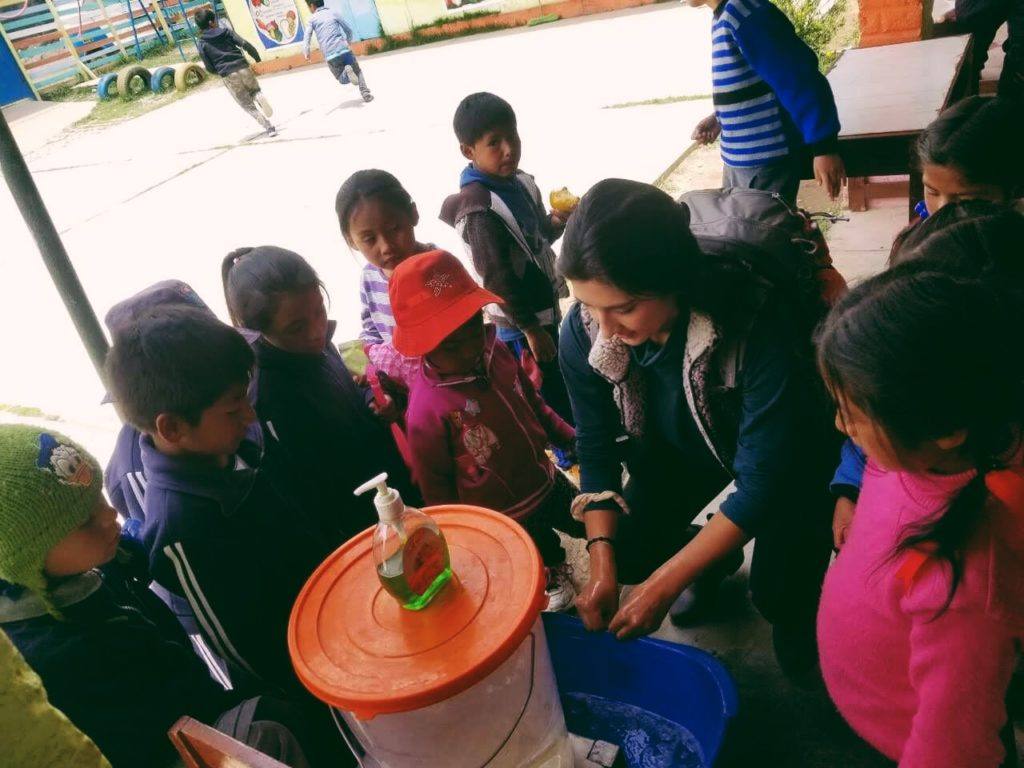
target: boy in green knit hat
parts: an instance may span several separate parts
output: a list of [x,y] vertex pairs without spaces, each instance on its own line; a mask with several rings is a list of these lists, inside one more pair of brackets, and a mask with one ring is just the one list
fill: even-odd
[[239,703],[243,696],[217,685],[182,633],[169,637],[132,605],[124,605],[96,569],[115,556],[121,530],[115,513],[102,494],[102,474],[96,461],[86,450],[61,434],[26,425],[0,423],[0,628],[42,680],[51,703],[100,748],[113,767],[171,765],[177,760],[166,732],[180,716],[188,715],[215,726],[252,746],[275,745],[274,756],[292,766],[308,766],[293,725],[282,726],[274,713],[287,712],[289,706],[266,698]]

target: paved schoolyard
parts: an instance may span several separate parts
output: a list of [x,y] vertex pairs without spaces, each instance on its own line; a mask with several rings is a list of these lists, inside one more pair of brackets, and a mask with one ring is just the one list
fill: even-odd
[[[258,129],[221,88],[211,88],[129,122],[73,132],[54,140],[46,113],[13,122],[38,184],[95,308],[101,316],[114,302],[161,278],[184,278],[223,316],[219,263],[224,254],[241,245],[276,244],[297,250],[315,265],[329,289],[340,340],[357,334],[359,258],[342,243],[333,211],[333,197],[342,180],[359,168],[380,167],[394,172],[411,191],[421,213],[420,239],[458,250],[452,231],[435,219],[444,196],[455,190],[463,162],[450,128],[455,105],[470,91],[488,89],[507,97],[518,112],[524,144],[523,167],[536,175],[543,191],[567,185],[579,193],[604,176],[618,176],[653,181],[680,155],[695,121],[711,109],[706,100],[612,109],[606,106],[671,96],[709,94],[707,14],[672,4],[519,30],[495,33],[369,57],[362,64],[377,100],[363,106],[355,89],[338,86],[324,65],[261,78],[281,130],[278,138],[244,141]],[[98,406],[102,391],[5,187],[0,184],[0,316],[6,364],[0,382],[0,403],[35,406],[63,417],[103,454],[117,424],[112,409]]]

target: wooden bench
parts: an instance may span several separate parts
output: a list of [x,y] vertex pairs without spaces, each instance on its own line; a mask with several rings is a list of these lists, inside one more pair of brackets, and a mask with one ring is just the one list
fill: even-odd
[[181,717],[167,733],[187,768],[289,768],[286,765],[190,717]]
[[916,139],[944,108],[971,93],[970,38],[965,35],[845,51],[828,77],[836,100],[841,126],[839,137],[840,149],[851,182],[873,176],[909,175],[910,216],[916,203],[923,199],[923,184],[913,156]]

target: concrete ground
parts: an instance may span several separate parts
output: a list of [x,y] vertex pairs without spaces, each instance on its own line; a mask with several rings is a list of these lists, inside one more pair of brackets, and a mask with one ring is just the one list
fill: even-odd
[[[412,193],[422,215],[417,235],[461,254],[454,232],[436,219],[443,197],[456,190],[463,163],[450,126],[457,101],[472,91],[486,89],[505,96],[517,110],[524,147],[522,166],[535,174],[543,191],[566,185],[580,193],[605,176],[654,181],[679,155],[695,121],[711,110],[707,100],[607,109],[609,105],[710,92],[708,14],[674,3],[643,9],[464,39],[365,58],[362,66],[377,100],[364,106],[355,88],[339,86],[323,65],[261,78],[281,132],[276,139],[251,139],[258,127],[221,88],[211,88],[125,123],[41,138],[49,110],[13,122],[14,130],[89,297],[101,317],[115,301],[168,276],[184,279],[223,317],[224,309],[219,274],[220,259],[240,245],[277,244],[300,252],[318,269],[332,297],[331,315],[339,322],[337,341],[356,336],[358,325],[358,276],[362,260],[341,241],[332,199],[344,178],[358,169],[377,166],[394,172]],[[8,362],[0,382],[0,404],[35,406],[79,424],[113,435],[117,420],[111,408],[98,406],[103,392],[6,188],[0,185],[0,228],[4,240],[0,264],[0,322]]]

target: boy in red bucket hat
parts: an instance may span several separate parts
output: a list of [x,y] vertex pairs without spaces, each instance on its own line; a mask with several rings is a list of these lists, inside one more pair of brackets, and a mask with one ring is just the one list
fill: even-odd
[[556,470],[545,450],[548,443],[566,447],[574,440],[574,430],[544,402],[512,353],[497,339],[494,327],[484,325],[482,308],[501,299],[477,285],[462,264],[448,252],[432,251],[409,258],[396,268],[389,283],[389,296],[395,320],[394,346],[404,356],[421,358],[420,369],[410,382],[407,431],[415,478],[428,504],[457,503],[473,504],[505,513],[523,524],[537,545],[548,571],[549,610],[564,611],[572,607],[575,595],[564,550],[553,527],[574,532],[569,510],[575,491],[569,481]]

